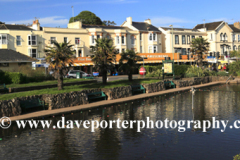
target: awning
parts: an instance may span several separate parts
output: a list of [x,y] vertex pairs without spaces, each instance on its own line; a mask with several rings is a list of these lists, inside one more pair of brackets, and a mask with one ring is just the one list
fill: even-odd
[[227,61],[220,61],[222,64],[227,63],[229,62]]

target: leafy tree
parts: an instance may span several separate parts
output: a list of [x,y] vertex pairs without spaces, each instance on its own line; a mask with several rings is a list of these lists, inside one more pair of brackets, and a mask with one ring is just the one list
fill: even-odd
[[109,26],[113,26],[117,24],[113,21],[111,21],[107,20],[109,21],[104,20],[103,23],[104,25]]
[[112,62],[115,61],[116,57],[116,53],[115,48],[113,45],[113,41],[111,39],[103,38],[98,38],[100,39],[95,39],[96,45],[92,47],[91,46],[93,55],[91,56],[92,58],[92,60],[95,65],[96,69],[102,73],[102,78],[103,84],[106,84],[107,82],[107,71],[112,68],[113,64]]
[[57,73],[58,81],[58,90],[64,89],[63,88],[63,72],[67,67],[67,63],[70,67],[72,65],[72,61],[74,57],[74,52],[71,47],[74,45],[69,45],[69,43],[59,43],[55,41],[53,42],[54,46],[54,47],[47,46],[45,50],[46,54],[46,60],[50,65],[49,64],[49,69],[53,70]]
[[230,52],[230,57],[236,57],[238,62],[239,59],[240,57],[240,50],[236,51],[236,50]]
[[119,69],[122,69],[126,71],[128,75],[128,80],[131,81],[132,81],[132,75],[137,66],[137,61],[142,60],[142,58],[136,53],[134,53],[136,52],[132,50],[128,50],[125,52],[121,53],[121,59],[119,61],[119,67],[120,65]]
[[89,11],[83,11],[81,12],[76,16],[74,18],[72,17],[70,18],[69,23],[73,22],[74,21],[82,21],[83,24],[88,24],[97,25],[101,25],[103,24],[102,20],[93,13]]
[[197,65],[198,63],[199,67],[202,67],[203,61],[202,63],[203,57],[203,55],[207,53],[208,53],[209,49],[209,44],[206,39],[202,38],[195,38],[197,39],[193,39],[191,43],[191,52],[195,52],[195,53],[197,56],[196,61],[197,59]]

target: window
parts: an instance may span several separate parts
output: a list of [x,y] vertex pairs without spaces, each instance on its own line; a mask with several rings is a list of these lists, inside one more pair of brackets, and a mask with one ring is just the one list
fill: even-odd
[[140,33],[140,42],[142,39],[142,33]]
[[80,48],[78,51],[78,57],[82,57],[82,50]]
[[188,34],[187,39],[187,44],[190,44],[190,36]]
[[21,36],[16,36],[16,42],[17,46],[20,46],[21,44]]
[[122,44],[125,44],[124,40],[124,36],[120,36],[122,37]]
[[122,53],[125,52],[125,49],[122,49]]
[[211,40],[213,40],[213,36],[211,32],[210,39]]
[[110,39],[110,37],[111,36],[107,35],[107,39]]
[[36,45],[37,44],[36,39],[37,41],[36,36],[33,36],[29,35],[28,38],[28,45]]
[[64,37],[64,43],[68,43],[68,38],[66,37]]
[[116,43],[119,44],[120,44],[119,36],[117,36],[116,39]]
[[29,56],[33,58],[37,58],[37,50],[35,49],[29,49]]
[[177,35],[175,35],[175,44],[179,44],[179,36]]
[[94,35],[91,36],[92,40],[92,44],[94,44]]
[[75,38],[75,44],[80,44],[80,38]]
[[237,48],[235,44],[233,47],[233,51],[234,49],[236,52]]
[[238,35],[238,41],[240,41],[240,35]]
[[199,38],[202,38],[202,36],[199,36]]
[[233,43],[235,40],[235,34],[232,35]]
[[153,40],[156,41],[156,33],[153,33]]
[[195,37],[193,34],[192,39],[192,40],[196,38]]
[[223,36],[223,40],[227,41],[228,39],[226,32]]
[[186,44],[186,42],[185,35],[182,35],[182,44]]
[[182,48],[182,55],[186,55],[186,48]]
[[0,63],[0,67],[9,67],[9,63]]
[[101,38],[100,37],[100,35],[97,35],[97,39]]
[[154,46],[153,49],[153,53],[157,53],[157,46]]
[[142,51],[142,46],[140,46],[140,53],[144,53]]
[[224,40],[223,39],[223,33],[221,33],[220,36],[220,41]]
[[152,41],[152,36],[153,36],[151,32],[149,35],[149,40]]
[[135,43],[135,37],[133,35],[131,38],[131,44],[134,45]]
[[51,37],[50,39],[52,45],[55,40],[56,42],[56,37]]
[[0,35],[0,44],[7,44],[7,35]]

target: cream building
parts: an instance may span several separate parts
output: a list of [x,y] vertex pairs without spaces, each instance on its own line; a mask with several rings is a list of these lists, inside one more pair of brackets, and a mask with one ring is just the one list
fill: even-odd
[[[176,53],[180,53],[183,55],[189,54],[190,52],[190,47],[191,49],[190,42],[191,42],[193,38],[201,37],[207,39],[209,43],[209,53],[214,52],[220,52],[220,55],[225,55],[229,53],[229,51],[236,50],[240,49],[240,23],[238,22],[234,23],[233,25],[229,25],[229,24],[223,21],[219,21],[221,22],[216,22],[201,24],[196,25],[193,29],[177,28],[172,28],[160,27],[159,30],[162,31],[162,44],[163,52],[169,53],[173,51]],[[172,44],[172,40],[173,38],[173,42]]]

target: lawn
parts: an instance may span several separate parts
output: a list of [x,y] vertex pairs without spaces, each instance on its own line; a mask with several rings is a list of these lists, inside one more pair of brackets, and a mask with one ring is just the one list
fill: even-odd
[[131,81],[131,82],[127,80],[120,80],[108,82],[105,86],[101,83],[97,83],[83,84],[79,85],[65,86],[63,90],[58,90],[56,86],[56,88],[52,88],[39,90],[30,91],[22,92],[7,94],[1,94],[0,96],[0,100],[7,100],[12,99],[18,97],[22,97],[35,95],[50,94],[68,93],[74,91],[80,91],[85,89],[104,88],[110,88],[126,86],[133,84],[146,84],[159,82],[161,80],[151,79],[138,79]]
[[[5,86],[8,88],[13,88],[22,87],[37,86],[46,85],[57,84],[57,80],[48,80],[50,81],[37,82],[22,84],[11,84]],[[65,83],[74,82],[85,81],[90,80],[92,79],[71,79],[65,78],[63,82]]]

